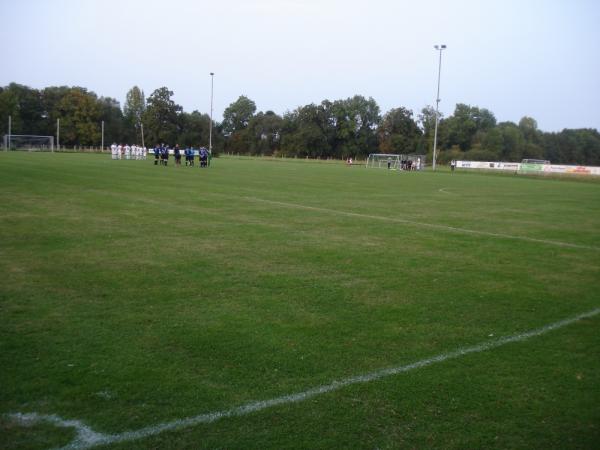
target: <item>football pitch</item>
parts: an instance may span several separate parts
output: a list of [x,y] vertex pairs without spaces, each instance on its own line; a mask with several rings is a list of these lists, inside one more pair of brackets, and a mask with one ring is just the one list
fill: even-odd
[[209,169],[153,166],[153,161],[112,161],[109,155],[0,152],[0,392],[0,448],[221,449],[424,448],[597,448],[600,442],[600,182],[443,171],[407,173],[307,161],[217,157]]

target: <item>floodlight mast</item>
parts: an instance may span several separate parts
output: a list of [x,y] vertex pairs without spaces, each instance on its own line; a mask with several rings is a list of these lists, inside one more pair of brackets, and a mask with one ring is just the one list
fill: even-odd
[[439,51],[439,56],[438,79],[437,87],[436,106],[435,128],[434,135],[434,142],[432,164],[432,168],[435,172],[436,166],[437,139],[438,130],[439,118],[439,103],[441,100],[439,96],[440,90],[441,67],[442,55],[442,51],[448,47],[443,44],[441,45],[435,45],[434,47],[436,51]]
[[211,77],[211,95],[210,114],[209,135],[209,153],[212,154],[212,127],[213,119],[212,121],[213,109],[213,95],[214,77],[214,73],[212,72],[210,73]]

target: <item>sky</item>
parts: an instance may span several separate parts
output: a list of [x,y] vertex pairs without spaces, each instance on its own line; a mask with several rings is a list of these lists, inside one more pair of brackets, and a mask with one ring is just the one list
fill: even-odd
[[352,0],[15,0],[0,0],[0,86],[15,82],[36,88],[62,85],[86,87],[100,96],[113,97],[123,104],[128,90],[137,84],[148,95],[164,85],[174,92],[173,99],[187,111],[210,112],[211,80],[210,72],[214,72],[214,120],[221,121],[223,111],[242,94],[255,101],[258,111],[271,110],[281,114],[307,104],[361,95],[374,98],[384,113],[401,106],[412,110],[416,116],[424,106],[435,105],[439,57],[433,45],[447,44],[442,56],[439,111],[447,118],[459,102],[491,110],[499,121],[519,121],[524,115],[535,118],[541,131],[559,131],[565,128],[600,128],[600,60],[597,49],[600,42],[600,2],[593,0],[458,0],[454,1]]

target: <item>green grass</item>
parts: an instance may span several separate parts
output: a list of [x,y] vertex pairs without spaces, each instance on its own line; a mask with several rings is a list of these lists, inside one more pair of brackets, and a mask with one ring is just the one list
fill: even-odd
[[[210,169],[155,167],[151,161],[111,161],[108,155],[4,153],[0,155],[0,269],[5,276],[0,288],[0,414],[35,412],[80,420],[102,433],[117,433],[297,392],[354,375],[408,363],[541,326],[600,307],[600,183],[467,173],[399,173],[311,162],[218,158]],[[351,386],[309,400],[111,446],[116,449],[173,448],[594,448],[600,441],[600,316],[596,316],[530,340],[448,361],[373,382]],[[0,448],[44,449],[69,444],[73,431],[44,424],[25,428],[5,414],[0,419]],[[417,223],[573,244],[577,247],[434,228]]]

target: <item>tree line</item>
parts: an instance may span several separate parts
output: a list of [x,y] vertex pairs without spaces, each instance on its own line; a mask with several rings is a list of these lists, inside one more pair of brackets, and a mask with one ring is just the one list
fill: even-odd
[[[423,154],[431,161],[436,112],[432,106],[426,106],[415,116],[412,110],[400,106],[382,114],[375,100],[358,95],[350,98],[305,105],[280,115],[270,111],[258,111],[255,102],[242,95],[225,109],[222,122],[213,122],[212,139],[214,151],[253,155],[323,158],[362,158],[371,153]],[[107,146],[112,142],[141,144],[142,128],[146,145],[152,146],[159,142],[184,146],[208,146],[210,119],[208,114],[195,111],[188,113],[172,99],[174,93],[166,87],[158,88],[148,97],[136,86],[129,90],[122,109],[117,99],[101,97],[83,87],[48,87],[40,90],[14,83],[0,88],[0,123],[7,124],[9,114],[12,119],[12,134],[56,135],[56,119],[60,119],[60,145],[99,146],[101,139],[101,124],[104,120],[104,141]],[[554,163],[600,165],[600,135],[596,129],[565,129],[560,132],[540,131],[534,118],[524,116],[518,123],[497,121],[493,113],[487,109],[458,103],[452,115],[440,118],[438,129],[438,162],[445,163],[453,159],[501,161],[519,161],[524,158],[547,159]]]

